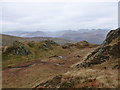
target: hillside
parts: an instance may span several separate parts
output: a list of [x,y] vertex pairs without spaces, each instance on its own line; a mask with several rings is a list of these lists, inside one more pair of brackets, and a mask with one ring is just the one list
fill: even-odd
[[[79,61],[80,58],[82,60],[86,55],[89,52],[95,49],[98,45],[94,45],[89,43],[86,41],[79,42],[75,43],[67,43],[63,45],[60,45],[51,40],[44,40],[46,41],[34,42],[35,41],[20,43],[22,42],[16,41],[12,44],[14,45],[7,48],[3,49],[3,54],[2,52],[3,57],[2,66],[3,64],[2,72],[4,77],[3,78],[3,88],[33,88],[41,82],[51,79],[55,76],[61,74],[65,73],[66,71],[70,70],[70,66],[74,64]],[[22,78],[21,76],[22,74]]]
[[2,41],[1,45],[4,46],[9,46],[13,45],[14,40],[15,41],[24,42],[28,41],[26,42],[32,41],[36,42],[48,40],[52,40],[59,44],[72,43],[77,43],[75,41],[63,39],[62,38],[58,38],[46,37],[25,37],[27,38],[23,37],[25,38],[21,37],[13,36],[4,34],[0,34],[0,37],[2,37]]
[[120,49],[120,28],[118,28],[118,29],[110,31],[107,35],[105,40],[104,41],[101,45],[92,44],[87,42],[88,41],[83,41],[75,43],[68,43],[61,45],[60,45],[52,40],[46,40],[38,42],[38,41],[21,42],[17,41],[13,42],[13,46],[11,46],[5,49],[3,54],[3,66],[2,70],[3,74],[3,87],[6,88],[59,88],[85,88],[83,89],[92,88],[118,88],[119,82],[118,71],[120,68],[118,62],[120,59],[120,53],[119,55]]
[[26,39],[21,37],[14,36],[2,34],[0,34],[0,37],[2,37],[2,43],[1,41],[2,44],[0,45],[5,46],[9,46],[13,45],[14,40],[15,41],[19,41],[22,42],[26,41]]
[[34,88],[118,88],[119,84],[118,82],[119,80],[118,73],[118,69],[120,69],[118,62],[120,59],[120,47],[120,28],[118,28],[118,29],[110,31],[107,36],[103,44],[93,51],[86,57],[81,61],[71,66],[71,69],[65,73],[60,75],[55,76],[54,78],[45,82],[40,83]]
[[[109,32],[105,40],[101,46],[89,55],[88,56],[85,60],[86,61],[84,61],[80,64],[76,66],[80,67],[78,66],[83,67],[88,67],[92,65],[95,65],[100,64],[106,62],[110,60],[113,60],[114,58],[114,63],[116,59],[117,61],[120,57],[120,27],[119,29],[113,30]],[[118,63],[116,66],[119,66]],[[115,62],[117,63],[119,61]],[[116,67],[115,66],[113,67],[112,68]]]

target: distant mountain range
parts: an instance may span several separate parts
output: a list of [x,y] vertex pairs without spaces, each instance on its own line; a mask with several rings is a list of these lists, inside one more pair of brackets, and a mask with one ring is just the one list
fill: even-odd
[[91,43],[98,44],[102,43],[105,38],[105,37],[109,30],[99,29],[96,30],[94,29],[92,30],[91,30],[84,32],[81,33],[80,31],[71,31],[64,33],[61,37],[63,38],[72,40],[77,41],[81,41],[85,40]]
[[3,32],[3,34],[12,35],[13,36],[26,37],[46,37],[46,34],[44,32],[40,31],[28,32],[30,31],[11,31],[7,32]]
[[49,32],[39,31],[29,32],[31,31],[27,32],[29,31],[18,31],[4,32],[2,33],[4,34],[16,36],[23,37],[50,37],[61,38],[69,40],[77,41],[81,41],[85,40],[91,43],[96,44],[101,44],[103,40],[104,40],[106,35],[110,30],[108,29],[81,29],[77,30],[65,30],[53,32],[47,31]]

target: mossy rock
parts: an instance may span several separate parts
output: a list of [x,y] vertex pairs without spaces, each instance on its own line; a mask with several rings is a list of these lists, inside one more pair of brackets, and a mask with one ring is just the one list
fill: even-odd
[[18,55],[27,55],[31,53],[29,49],[22,43],[17,41],[14,41],[13,44],[14,45],[10,47],[5,51],[7,52],[2,53],[7,55],[9,54]]
[[90,45],[87,41],[82,41],[77,43],[74,45],[78,48],[84,48]]
[[43,42],[42,45],[39,46],[39,49],[48,50],[52,50],[54,46],[58,46],[59,45],[55,42],[51,40],[47,40]]

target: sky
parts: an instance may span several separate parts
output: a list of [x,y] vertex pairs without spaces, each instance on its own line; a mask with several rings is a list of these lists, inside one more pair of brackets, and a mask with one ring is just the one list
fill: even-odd
[[72,0],[56,0],[58,1],[52,0],[38,0],[29,0],[29,3],[28,0],[3,0],[0,4],[0,13],[1,11],[0,18],[0,27],[2,24],[2,28],[1,26],[3,32],[8,31],[52,31],[69,30],[88,29],[99,29],[97,28],[104,29],[116,29],[118,26],[118,0],[95,0],[78,0],[80,1]]

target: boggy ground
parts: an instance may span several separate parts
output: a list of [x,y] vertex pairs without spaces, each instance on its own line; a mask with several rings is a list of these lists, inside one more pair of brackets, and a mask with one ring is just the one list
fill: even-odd
[[3,84],[3,88],[33,88],[40,84],[40,82],[46,81],[51,79],[56,76],[64,73],[70,70],[71,68],[69,67],[79,61],[83,60],[90,52],[94,50],[97,46],[92,46],[94,47],[88,47],[79,49],[72,51],[67,52],[66,54],[62,55],[62,58],[61,56],[57,56],[55,55],[51,57],[42,59],[38,59],[30,61],[28,61],[22,64],[19,64],[3,68],[2,72],[3,74],[3,78],[2,82]]

